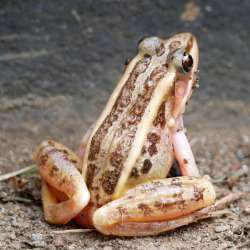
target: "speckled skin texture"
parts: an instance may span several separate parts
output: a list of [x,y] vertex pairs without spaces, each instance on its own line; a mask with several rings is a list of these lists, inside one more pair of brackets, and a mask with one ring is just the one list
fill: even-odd
[[[249,51],[249,1],[211,1],[195,1],[201,12],[196,19],[190,22],[181,19],[186,1],[111,1],[101,1],[95,6],[92,1],[19,1],[0,2],[0,65],[1,69],[0,90],[0,171],[3,173],[23,167],[31,163],[31,155],[36,145],[43,139],[52,138],[65,144],[73,149],[77,149],[81,137],[89,126],[99,115],[117,81],[123,67],[123,62],[135,54],[137,42],[141,37],[151,35],[166,37],[177,32],[190,31],[196,35],[200,46],[200,88],[194,95],[185,115],[185,122],[197,162],[202,174],[210,174],[212,178],[220,177],[235,173],[235,166],[246,164],[250,167],[250,135],[249,131],[250,121],[249,84],[250,80],[249,67],[250,62]],[[0,182],[0,249],[27,249],[36,247],[40,249],[169,249],[193,249],[197,248],[210,249],[222,249],[227,247],[249,249],[250,217],[245,213],[241,202],[237,202],[231,207],[232,215],[219,219],[205,221],[154,237],[134,238],[116,238],[104,237],[97,233],[52,235],[53,230],[75,228],[74,224],[60,228],[48,225],[43,219],[40,201],[40,188],[38,179],[29,177],[27,186],[17,190],[13,188],[12,182]],[[234,191],[249,191],[249,171],[247,176],[242,177],[233,187]],[[218,195],[230,190],[227,184],[216,184]],[[31,199],[32,203],[21,203],[15,199],[20,196]]]

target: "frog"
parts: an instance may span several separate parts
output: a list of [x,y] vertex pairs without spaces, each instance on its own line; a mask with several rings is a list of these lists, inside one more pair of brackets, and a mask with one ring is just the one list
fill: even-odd
[[[178,33],[167,39],[162,39],[158,37],[147,37],[140,40],[138,44],[138,53],[133,59],[126,63],[121,77],[100,116],[83,137],[78,152],[74,152],[67,147],[53,140],[45,140],[37,148],[34,154],[34,160],[38,166],[42,181],[41,192],[45,220],[52,224],[64,225],[73,219],[84,228],[93,228],[105,235],[130,236],[138,236],[153,235],[168,231],[211,216],[209,212],[214,207],[216,196],[214,186],[208,176],[201,176],[189,143],[183,121],[183,116],[187,103],[190,99],[194,90],[198,87],[198,71],[199,51],[196,37],[190,33]],[[176,161],[178,165],[179,175],[171,177],[169,173]]]

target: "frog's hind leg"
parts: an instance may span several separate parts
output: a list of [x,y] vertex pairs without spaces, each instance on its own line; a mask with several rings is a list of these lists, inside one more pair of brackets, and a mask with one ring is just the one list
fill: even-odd
[[45,220],[53,224],[65,224],[71,220],[74,217],[88,204],[90,195],[82,177],[80,173],[77,169],[77,165],[79,164],[79,159],[75,154],[63,145],[50,140],[42,142],[36,151],[34,158],[39,168],[39,172],[42,178],[42,198]]
[[199,212],[213,204],[215,200],[215,192],[213,186],[210,182],[207,177],[192,177],[184,176],[179,177],[157,180],[136,186],[135,188],[131,189],[122,197],[107,204],[95,211],[93,218],[93,222],[96,229],[104,234],[110,235],[131,236],[153,235],[179,227],[209,216],[204,213],[199,214]]

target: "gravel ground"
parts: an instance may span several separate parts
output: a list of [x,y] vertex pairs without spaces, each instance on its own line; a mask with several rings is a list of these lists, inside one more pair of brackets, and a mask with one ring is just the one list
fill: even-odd
[[[121,72],[125,59],[134,56],[139,38],[146,35],[155,35],[166,37],[175,32],[190,31],[197,35],[201,51],[200,74],[200,89],[194,94],[185,116],[188,133],[198,164],[203,174],[208,174],[214,179],[218,197],[231,191],[235,192],[242,191],[248,193],[244,199],[233,204],[229,208],[230,213],[225,217],[207,220],[153,237],[131,238],[105,237],[96,232],[68,234],[54,234],[55,230],[78,228],[73,223],[63,227],[50,226],[43,220],[40,197],[40,180],[36,174],[3,182],[0,182],[0,249],[144,249],[250,249],[250,243],[250,104],[248,83],[250,79],[249,66],[249,44],[250,34],[248,26],[250,5],[249,1],[210,1],[123,1],[105,0],[96,2],[90,1],[26,1],[2,0],[0,4],[0,65],[1,69],[0,90],[0,175],[32,164],[32,153],[39,142],[47,138],[53,138],[76,150],[82,136],[88,127],[99,115]],[[243,170],[244,174],[237,176]]]

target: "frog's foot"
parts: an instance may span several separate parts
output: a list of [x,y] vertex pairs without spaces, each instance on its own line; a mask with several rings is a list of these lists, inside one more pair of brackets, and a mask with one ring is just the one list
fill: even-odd
[[73,218],[88,204],[90,196],[88,190],[80,173],[77,169],[79,163],[79,159],[74,153],[64,146],[53,141],[49,140],[41,143],[36,152],[34,158],[39,168],[39,172],[42,178],[42,198],[45,220],[53,224],[65,224]]
[[208,179],[208,177],[193,177],[183,176],[172,178],[158,180],[142,184],[130,190],[121,198],[113,201],[96,210],[93,217],[93,222],[96,229],[104,234],[110,235],[131,236],[138,236],[158,234],[162,232],[172,230],[176,228],[193,222],[203,218],[211,217],[208,212],[202,211],[213,204],[216,196],[213,186]]

